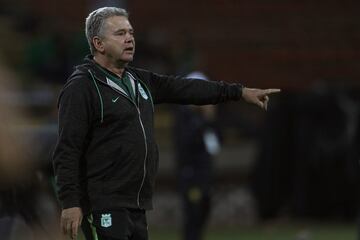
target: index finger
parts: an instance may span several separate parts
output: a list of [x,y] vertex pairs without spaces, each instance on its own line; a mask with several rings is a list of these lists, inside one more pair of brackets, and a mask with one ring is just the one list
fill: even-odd
[[277,93],[281,92],[281,89],[266,89],[265,92],[266,95],[273,94],[273,93]]

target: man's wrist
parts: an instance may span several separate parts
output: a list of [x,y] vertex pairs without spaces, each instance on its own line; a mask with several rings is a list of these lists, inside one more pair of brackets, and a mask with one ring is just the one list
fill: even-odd
[[244,89],[246,89],[246,87],[245,86],[240,84],[240,93],[241,97],[243,97]]
[[61,203],[62,209],[64,209],[76,207],[81,207],[80,200],[77,196],[70,196],[65,199],[61,199]]

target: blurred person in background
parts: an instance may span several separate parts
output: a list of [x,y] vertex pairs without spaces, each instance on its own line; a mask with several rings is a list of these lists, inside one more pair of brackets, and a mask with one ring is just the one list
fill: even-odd
[[[175,108],[174,131],[173,135],[177,168],[178,187],[181,196],[183,213],[182,228],[182,236],[184,240],[199,240],[203,238],[203,234],[210,215],[211,207],[211,189],[213,177],[213,159],[220,150],[219,132],[216,123],[216,105],[207,105],[205,106],[179,106]],[[195,71],[186,76],[190,78],[202,79],[208,81],[207,77],[200,71]]]
[[85,229],[92,228],[93,239],[126,239],[139,240],[148,239],[146,211],[153,209],[152,196],[158,164],[158,151],[154,136],[153,122],[154,104],[168,103],[204,105],[243,99],[266,110],[269,99],[267,95],[281,91],[277,89],[250,89],[238,84],[232,84],[160,75],[149,71],[127,66],[133,59],[135,51],[134,31],[129,21],[127,10],[111,7],[104,7],[91,12],[86,20],[86,35],[92,54],[86,57],[83,64],[78,66],[69,78],[60,94],[59,101],[59,136],[53,158],[59,198],[62,207],[61,224],[64,233],[74,239],[77,235],[79,226],[83,223]]
[[20,109],[18,105],[20,99],[11,97],[11,94],[17,93],[19,90],[15,85],[16,78],[6,69],[0,64],[0,77],[1,81],[0,94],[0,110],[2,118],[2,123],[0,126],[0,237],[2,240],[13,239],[20,240],[24,239],[29,240],[58,239],[59,235],[57,224],[52,221],[56,214],[49,215],[49,209],[45,209],[48,204],[45,195],[49,193],[45,189],[41,178],[40,167],[41,167],[34,157],[34,148],[30,144],[29,137],[20,131],[19,127],[28,123],[28,119],[24,115],[23,109]]

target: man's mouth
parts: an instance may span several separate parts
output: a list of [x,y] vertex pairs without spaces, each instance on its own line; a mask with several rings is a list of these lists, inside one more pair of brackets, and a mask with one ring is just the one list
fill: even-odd
[[124,51],[128,51],[133,52],[134,51],[134,47],[128,47],[124,49]]

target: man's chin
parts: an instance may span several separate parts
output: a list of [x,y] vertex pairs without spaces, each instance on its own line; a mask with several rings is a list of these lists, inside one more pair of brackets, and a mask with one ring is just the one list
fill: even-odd
[[124,66],[133,61],[133,57],[129,58],[123,58],[118,60],[117,63],[120,65],[124,65]]
[[131,55],[127,56],[124,56],[121,60],[125,62],[129,62],[133,61],[133,57],[134,59],[133,55],[129,56]]

